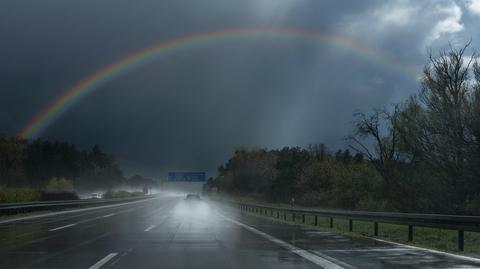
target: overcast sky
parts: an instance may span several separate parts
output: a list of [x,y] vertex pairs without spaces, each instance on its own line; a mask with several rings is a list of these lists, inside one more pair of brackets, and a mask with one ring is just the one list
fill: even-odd
[[[357,52],[330,44],[290,38],[245,38],[181,50],[135,69],[103,85],[91,95],[77,103],[42,133],[41,138],[68,141],[83,147],[99,144],[106,150],[114,154],[128,174],[139,173],[160,178],[169,170],[200,170],[212,172],[239,146],[255,146],[273,148],[288,146],[305,146],[310,143],[324,143],[333,149],[345,147],[343,139],[352,129],[352,115],[355,111],[385,106],[403,100],[418,90],[419,86],[415,76]],[[191,1],[179,0],[41,0],[8,0],[0,2],[0,130],[13,136],[35,115],[72,85],[112,62],[138,50],[172,38],[191,34],[233,28],[294,28],[324,33],[352,40],[407,66],[421,70],[425,63],[428,49],[438,50],[451,44],[461,46],[472,38],[472,47],[480,49],[480,1],[446,0],[347,1],[297,0],[214,0]]]

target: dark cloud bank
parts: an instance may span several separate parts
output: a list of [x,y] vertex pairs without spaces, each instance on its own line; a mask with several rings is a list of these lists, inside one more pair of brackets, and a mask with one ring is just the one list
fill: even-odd
[[[180,51],[137,69],[106,84],[68,111],[42,134],[42,138],[69,141],[84,147],[98,143],[116,155],[129,174],[138,172],[157,177],[163,176],[166,171],[178,169],[215,171],[216,167],[228,157],[237,146],[279,147],[288,146],[304,146],[310,143],[325,143],[332,148],[345,147],[343,139],[351,129],[352,113],[356,110],[382,106],[402,100],[419,88],[414,76],[355,52],[330,45],[302,40],[270,39],[246,39],[233,42],[222,42]],[[476,29],[480,16],[469,1],[319,1],[315,0],[197,1],[113,1],[33,1],[5,1],[0,4],[0,129],[10,134],[18,132],[32,116],[71,85],[116,59],[140,49],[173,37],[226,28],[250,27],[297,28],[337,35],[356,40],[409,66],[420,68],[425,61],[427,48],[440,49],[450,42],[460,45],[472,37],[474,48],[480,39],[480,33]]]

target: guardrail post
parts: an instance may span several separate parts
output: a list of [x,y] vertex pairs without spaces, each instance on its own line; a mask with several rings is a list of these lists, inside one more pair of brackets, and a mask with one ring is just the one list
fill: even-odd
[[319,216],[315,215],[315,220],[314,221],[316,227],[318,224],[318,217]]
[[412,225],[408,225],[408,242],[414,241],[413,240],[413,227]]
[[331,216],[329,222],[329,227],[332,228],[333,228],[333,219]]
[[293,212],[292,215],[292,222],[295,222],[295,216],[296,218],[295,213],[296,212]]
[[284,211],[284,219],[286,222],[287,218],[287,213],[288,212]]
[[279,211],[277,211],[276,214],[277,219],[279,219]]
[[378,222],[374,222],[374,236],[378,236]]
[[305,214],[302,214],[302,223],[305,224]]
[[353,220],[351,219],[349,219],[349,231],[352,232],[353,230]]
[[464,231],[462,230],[458,230],[458,250],[460,251],[464,251]]

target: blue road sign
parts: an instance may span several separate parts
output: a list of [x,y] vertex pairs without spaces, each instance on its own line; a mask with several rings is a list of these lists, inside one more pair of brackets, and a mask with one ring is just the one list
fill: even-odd
[[205,182],[206,174],[205,172],[168,172],[168,181],[171,182]]

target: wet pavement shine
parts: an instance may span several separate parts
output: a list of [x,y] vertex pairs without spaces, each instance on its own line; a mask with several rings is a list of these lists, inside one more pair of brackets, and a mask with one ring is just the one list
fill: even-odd
[[367,238],[353,238],[303,226],[286,224],[242,213],[237,210],[212,204],[206,201],[185,201],[183,197],[163,196],[151,200],[112,207],[28,219],[0,224],[0,268],[132,268],[136,269],[147,268],[203,268],[207,269],[224,268],[244,268],[249,269],[282,268],[480,268],[480,260],[457,257],[440,253],[372,240]]

